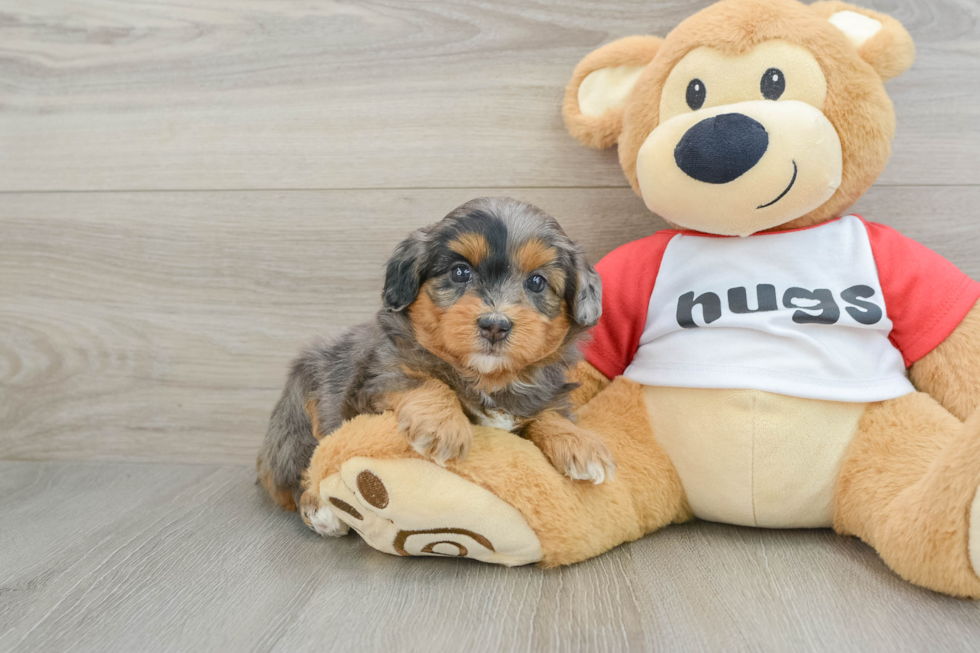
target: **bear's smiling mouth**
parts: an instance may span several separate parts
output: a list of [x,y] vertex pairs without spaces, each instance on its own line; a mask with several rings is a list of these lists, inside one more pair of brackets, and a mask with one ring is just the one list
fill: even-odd
[[794,170],[791,181],[782,193],[769,203],[758,206],[757,209],[765,208],[773,205],[783,198],[792,188],[797,178],[798,170],[797,165],[793,159],[793,164]]

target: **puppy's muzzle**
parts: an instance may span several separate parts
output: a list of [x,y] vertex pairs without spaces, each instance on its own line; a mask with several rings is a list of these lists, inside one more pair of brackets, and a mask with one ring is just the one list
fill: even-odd
[[486,340],[492,344],[505,340],[510,334],[512,327],[512,322],[506,317],[500,314],[485,314],[478,317],[477,324],[480,335]]

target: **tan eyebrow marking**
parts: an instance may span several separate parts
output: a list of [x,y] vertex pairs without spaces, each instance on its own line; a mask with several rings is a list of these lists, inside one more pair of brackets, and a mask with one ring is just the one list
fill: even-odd
[[516,253],[515,258],[517,265],[525,272],[529,272],[553,262],[557,256],[557,252],[555,248],[548,245],[539,239],[533,239],[526,242],[519,247]]
[[456,237],[449,245],[452,250],[466,258],[471,265],[478,266],[489,254],[489,245],[486,239],[482,234],[476,233],[465,233]]

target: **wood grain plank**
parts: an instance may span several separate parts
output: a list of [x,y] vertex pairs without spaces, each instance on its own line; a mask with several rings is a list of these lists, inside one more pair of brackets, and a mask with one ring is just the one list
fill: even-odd
[[511,569],[449,559],[400,559],[375,552],[355,537],[322,540],[306,529],[295,515],[276,510],[254,485],[247,467],[0,462],[0,649],[13,652],[80,651],[405,651],[608,651],[641,650],[811,651],[975,650],[980,633],[980,605],[920,590],[896,578],[864,544],[823,531],[776,531],[697,523],[671,528],[573,567],[547,571],[531,567]]
[[[466,199],[493,191],[463,189],[435,191],[390,191],[7,194],[0,201],[0,458],[251,463],[292,356],[313,334],[333,332],[369,318],[379,306],[383,261],[406,232],[440,217]],[[891,224],[946,256],[980,279],[980,236],[973,219],[980,188],[876,188],[855,207],[869,219]],[[512,195],[538,204],[559,218],[572,236],[584,242],[593,261],[617,245],[646,235],[662,226],[628,189],[512,189]]]
[[637,587],[643,588],[664,619],[657,626],[658,640],[667,650],[810,651],[851,650],[883,652],[926,649],[967,651],[975,648],[980,638],[977,603],[959,601],[911,586],[887,569],[874,551],[853,538],[844,538],[826,530],[767,530],[697,522],[650,535],[635,546],[630,576]]
[[[390,251],[410,230],[436,220],[481,190],[419,192],[82,194],[0,195],[0,406],[0,457],[244,462],[252,458],[289,361],[305,340],[369,319],[379,307],[383,265]],[[619,189],[580,194],[555,191],[516,192],[563,216],[572,234],[590,243],[593,259],[620,243],[648,233],[656,226],[635,198]]]
[[[290,188],[625,186],[614,152],[581,149],[563,130],[559,108],[564,86],[576,61],[600,44],[634,33],[662,34],[711,0],[620,0],[614,3],[505,0],[332,2],[269,3],[258,0],[180,0],[166,3],[99,0],[38,2],[0,1],[0,190],[233,189]],[[903,20],[918,42],[918,62],[909,73],[889,83],[900,124],[892,162],[881,181],[886,184],[980,184],[980,134],[974,121],[980,98],[980,7],[960,0],[877,0],[864,3]]]

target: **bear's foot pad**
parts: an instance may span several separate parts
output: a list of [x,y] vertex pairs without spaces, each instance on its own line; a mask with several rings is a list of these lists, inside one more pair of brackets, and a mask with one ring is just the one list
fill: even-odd
[[319,489],[323,505],[329,507],[339,519],[357,532],[373,548],[392,555],[462,557],[509,566],[523,565],[540,561],[543,555],[539,540],[520,512],[487,490],[433,463],[417,459],[378,459],[355,457],[343,463],[339,472],[322,480]]

